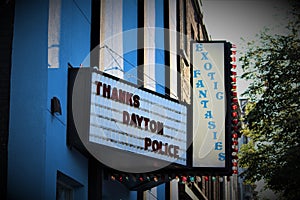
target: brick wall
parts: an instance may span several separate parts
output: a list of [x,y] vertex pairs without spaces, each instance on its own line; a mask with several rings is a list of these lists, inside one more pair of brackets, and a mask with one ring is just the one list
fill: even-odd
[[[187,38],[181,37],[180,42],[180,49],[183,49],[186,53],[188,59],[190,60],[191,57],[190,44],[191,39],[198,41],[204,41],[208,40],[208,37],[205,26],[203,23],[203,16],[201,12],[201,5],[199,5],[200,1],[196,0],[179,0],[180,11],[179,15],[180,21],[180,31],[182,34],[186,34]],[[181,100],[185,102],[190,103],[190,66],[186,65],[181,58],[180,68],[181,74]]]

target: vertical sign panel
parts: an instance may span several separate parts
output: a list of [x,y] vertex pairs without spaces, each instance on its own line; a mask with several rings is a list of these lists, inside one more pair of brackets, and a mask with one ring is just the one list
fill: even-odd
[[193,49],[193,66],[192,73],[193,95],[193,160],[192,158],[193,167],[208,167],[225,168],[225,127],[226,107],[225,84],[224,80],[225,58],[225,42],[209,42],[207,43],[193,43],[192,47]]

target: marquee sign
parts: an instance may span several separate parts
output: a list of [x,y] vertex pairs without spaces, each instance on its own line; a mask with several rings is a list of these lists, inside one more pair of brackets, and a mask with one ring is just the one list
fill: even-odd
[[186,140],[187,112],[186,107],[173,101],[161,97],[137,88],[132,85],[107,77],[98,72],[92,72],[91,89],[90,127],[89,136],[89,141],[94,143],[103,145],[138,154],[179,164],[186,164]]
[[68,140],[71,145],[76,147],[81,151],[92,155],[102,163],[110,167],[121,171],[140,172],[157,170],[172,164],[180,166],[186,166],[187,160],[187,106],[179,103],[175,100],[149,90],[144,88],[138,88],[136,85],[99,71],[88,68],[82,68],[78,69],[69,69],[69,95]]

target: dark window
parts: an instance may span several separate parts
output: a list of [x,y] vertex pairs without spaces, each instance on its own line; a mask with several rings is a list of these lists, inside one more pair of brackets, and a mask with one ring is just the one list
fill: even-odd
[[81,190],[83,189],[83,185],[78,182],[72,178],[58,171],[57,172],[56,191],[56,200],[73,200],[76,195],[76,197],[80,196]]
[[72,200],[73,198],[73,188],[60,181],[57,181],[56,190],[56,199],[59,200]]

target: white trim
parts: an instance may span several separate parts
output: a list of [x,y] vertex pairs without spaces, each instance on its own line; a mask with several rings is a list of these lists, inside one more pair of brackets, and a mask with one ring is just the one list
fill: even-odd
[[177,78],[178,73],[177,70],[177,39],[176,24],[177,26],[176,17],[177,19],[176,1],[169,1],[169,23],[170,43],[170,96],[173,98],[178,99],[177,88],[178,87]]
[[186,183],[185,185],[185,192],[194,200],[199,200],[195,194],[193,192],[187,185]]
[[[116,1],[106,0],[101,1],[101,12],[100,20],[101,24],[100,33],[100,46],[106,45],[114,51],[119,55],[123,56],[123,46],[122,23],[122,17],[123,4],[122,0]],[[122,79],[124,75],[122,71],[124,69],[123,60],[110,52],[109,52],[107,48],[101,48],[100,51],[100,59],[99,68],[101,71],[105,71],[105,69],[110,69],[117,68],[113,70],[106,71],[106,72]]]
[[59,61],[60,55],[59,57],[60,45],[60,36],[61,30],[60,32],[61,22],[61,0],[53,0],[49,2],[49,10],[48,31],[48,68],[59,68]]
[[145,18],[144,19],[144,87],[150,89],[154,91],[156,90],[155,83],[155,1],[153,0],[145,0],[144,9]]

